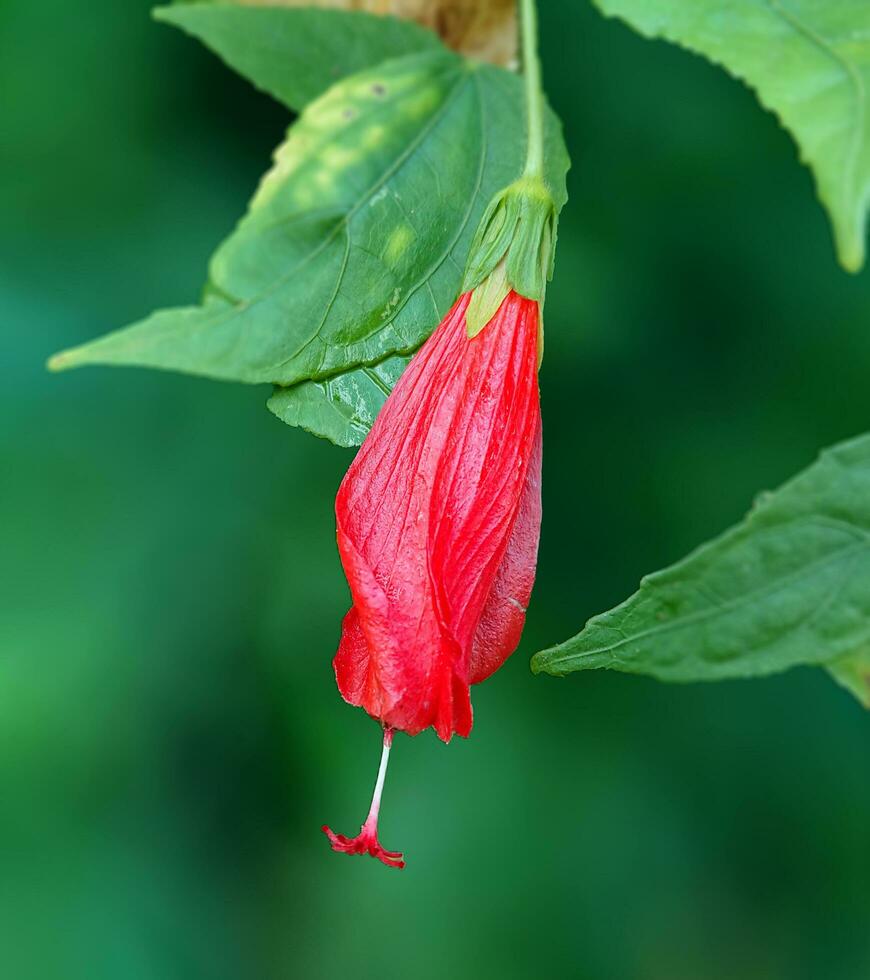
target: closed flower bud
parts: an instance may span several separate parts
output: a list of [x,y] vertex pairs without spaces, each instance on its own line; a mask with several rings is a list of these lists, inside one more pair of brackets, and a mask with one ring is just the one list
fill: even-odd
[[469,338],[465,316],[473,294],[464,293],[403,373],[341,484],[336,503],[338,547],[353,597],[333,666],[343,699],[363,708],[385,728],[384,755],[371,811],[359,837],[351,840],[325,828],[335,850],[369,854],[401,867],[401,855],[383,850],[377,840],[377,817],[388,751],[395,729],[414,735],[431,726],[445,743],[455,733],[466,737],[473,727],[470,688],[495,672],[518,645],[534,580],[541,518],[541,420],[538,385],[539,303],[510,289],[487,325]]

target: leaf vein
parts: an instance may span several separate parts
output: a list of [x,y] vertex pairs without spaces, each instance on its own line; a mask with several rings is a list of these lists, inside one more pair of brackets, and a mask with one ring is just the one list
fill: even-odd
[[[867,546],[867,542],[862,540],[812,563],[767,585],[760,587],[710,609],[704,609],[684,616],[669,623],[655,625],[646,630],[632,634],[615,643],[587,650],[568,659],[579,659],[604,653],[610,653],[625,645],[669,632],[675,632],[705,620],[716,614],[735,611],[755,601],[760,597],[773,593],[787,586],[800,581],[817,571],[851,556]],[[589,624],[611,629],[616,628],[602,621],[602,617],[594,617]]]

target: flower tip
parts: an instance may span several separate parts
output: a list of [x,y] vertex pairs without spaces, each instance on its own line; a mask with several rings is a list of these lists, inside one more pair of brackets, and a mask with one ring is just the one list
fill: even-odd
[[323,825],[321,829],[327,836],[334,851],[351,855],[357,855],[368,854],[390,867],[404,868],[405,863],[402,852],[388,851],[381,846],[377,838],[376,830],[363,825],[360,833],[355,839],[333,832],[327,825]]

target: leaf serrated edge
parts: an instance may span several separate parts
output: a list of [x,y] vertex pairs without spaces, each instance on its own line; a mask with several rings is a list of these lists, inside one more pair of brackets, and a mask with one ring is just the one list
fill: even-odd
[[[606,18],[620,21],[644,38],[652,40],[661,39],[721,69],[730,77],[744,85],[754,96],[763,109],[775,118],[779,126],[787,135],[795,148],[798,161],[810,171],[817,199],[827,214],[830,221],[838,263],[846,271],[853,274],[860,272],[865,262],[864,230],[866,226],[866,217],[863,213],[868,204],[867,199],[859,203],[858,224],[861,230],[857,232],[851,227],[848,235],[841,230],[832,206],[825,199],[814,167],[797,138],[777,108],[772,105],[753,82],[744,75],[710,53],[699,50],[661,25],[656,29],[649,30],[634,23],[624,14],[607,9],[606,0],[591,0],[599,11]],[[782,11],[774,4],[770,4],[770,10],[784,18]]]
[[[787,480],[775,490],[758,495],[743,519],[717,536],[701,544],[675,563],[645,575],[641,578],[638,589],[630,596],[612,608],[589,618],[581,630],[571,638],[534,654],[529,664],[533,674],[547,673],[552,676],[564,676],[577,670],[617,667],[622,661],[612,654],[608,663],[585,664],[578,666],[581,662],[608,654],[617,645],[628,643],[638,638],[622,636],[622,640],[610,647],[604,646],[591,650],[572,653],[564,653],[591,627],[623,632],[609,621],[617,618],[620,612],[641,600],[644,593],[675,576],[679,576],[687,565],[705,557],[708,553],[729,542],[748,533],[756,523],[763,520],[767,511],[779,504],[778,497],[806,478],[814,470],[827,463],[843,466],[843,457],[859,446],[863,448],[870,464],[870,435],[863,434],[817,452],[815,460],[797,474]],[[681,682],[674,678],[668,678],[673,682]],[[821,662],[819,666],[832,666]],[[752,675],[749,668],[745,676]]]

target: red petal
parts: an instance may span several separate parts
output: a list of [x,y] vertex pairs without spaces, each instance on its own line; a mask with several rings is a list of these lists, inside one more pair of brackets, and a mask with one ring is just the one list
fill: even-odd
[[527,474],[525,487],[511,537],[475,634],[471,656],[470,683],[478,684],[497,670],[514,651],[519,643],[535,578],[542,512],[541,498],[542,436],[540,420],[533,452]]
[[412,361],[387,402],[343,482],[336,501],[339,547],[353,596],[353,607],[346,617],[334,668],[342,695],[388,725],[414,734],[431,725],[445,741],[455,732],[467,736],[472,723],[469,682],[489,675],[517,645],[524,615],[509,600],[527,604],[533,578],[539,520],[540,414],[537,375],[538,305],[511,292],[487,327],[471,341],[464,330],[468,293],[460,298],[432,337]]

